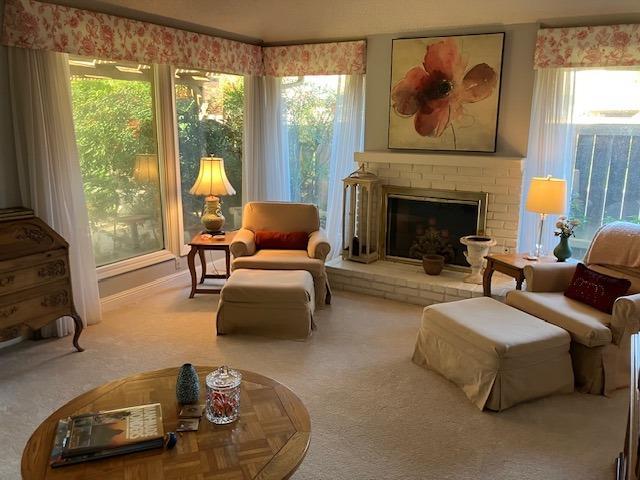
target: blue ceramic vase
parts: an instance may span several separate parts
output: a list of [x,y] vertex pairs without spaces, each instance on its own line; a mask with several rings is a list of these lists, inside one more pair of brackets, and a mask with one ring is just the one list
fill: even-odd
[[553,251],[554,256],[557,258],[558,262],[564,262],[572,256],[572,252],[567,237],[560,237],[560,241]]
[[192,364],[186,362],[180,369],[177,377],[176,386],[176,393],[177,401],[181,404],[194,404],[199,401],[200,385],[198,374]]

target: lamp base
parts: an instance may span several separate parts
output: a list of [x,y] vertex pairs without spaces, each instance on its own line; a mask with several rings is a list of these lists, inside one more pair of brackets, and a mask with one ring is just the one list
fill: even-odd
[[205,199],[205,203],[201,221],[207,233],[221,232],[225,222],[225,218],[222,214],[221,209],[221,202],[219,198],[214,196],[210,196]]

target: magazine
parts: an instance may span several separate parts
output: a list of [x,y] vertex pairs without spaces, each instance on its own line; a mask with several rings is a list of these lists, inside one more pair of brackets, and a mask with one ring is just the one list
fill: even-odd
[[162,447],[164,439],[161,404],[152,404],[78,415],[60,420],[58,424],[49,464],[54,467],[78,463],[133,452]]

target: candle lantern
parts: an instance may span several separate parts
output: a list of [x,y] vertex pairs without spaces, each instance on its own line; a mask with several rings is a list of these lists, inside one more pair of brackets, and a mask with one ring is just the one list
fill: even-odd
[[379,213],[381,180],[374,174],[366,171],[363,164],[359,169],[343,180],[342,248],[342,258],[365,263],[370,263],[378,260],[379,254],[378,250],[380,226]]

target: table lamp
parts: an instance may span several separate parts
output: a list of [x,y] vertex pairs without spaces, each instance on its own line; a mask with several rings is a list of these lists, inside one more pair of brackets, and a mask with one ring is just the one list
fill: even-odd
[[157,183],[159,175],[158,170],[158,160],[156,154],[136,154],[133,174],[136,181],[140,183]]
[[525,208],[529,211],[539,213],[540,217],[538,240],[535,247],[535,256],[540,257],[543,252],[542,237],[545,218],[549,214],[561,214],[565,212],[566,208],[566,182],[564,179],[552,178],[550,175],[546,177],[533,177],[531,181]]
[[236,193],[229,181],[224,170],[224,162],[222,158],[214,157],[202,157],[200,161],[200,167],[198,176],[194,184],[190,190],[190,194],[206,196],[201,221],[208,233],[214,233],[219,234],[224,233],[222,229],[225,223],[225,219],[221,211],[221,199],[217,196],[226,195],[232,195]]

